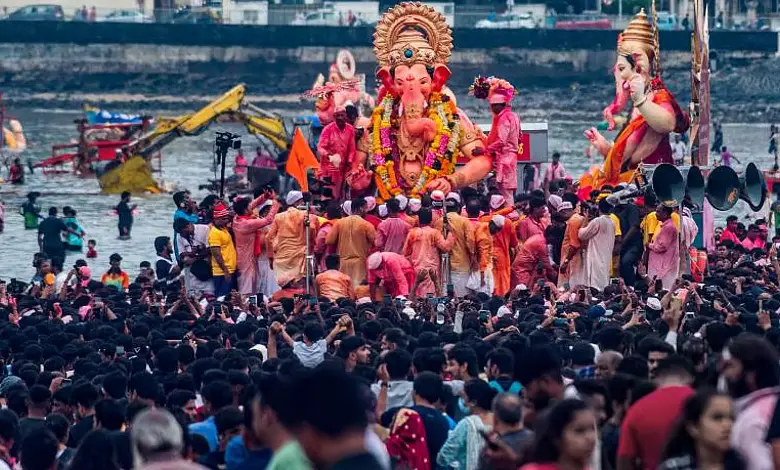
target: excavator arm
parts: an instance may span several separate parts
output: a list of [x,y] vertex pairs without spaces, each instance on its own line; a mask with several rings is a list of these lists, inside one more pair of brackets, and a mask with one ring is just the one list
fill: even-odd
[[252,135],[264,137],[282,152],[288,149],[290,139],[281,117],[252,105],[243,103],[246,91],[244,84],[240,84],[195,113],[173,118],[158,118],[156,126],[125,146],[124,150],[132,156],[118,167],[106,172],[99,180],[104,192],[109,193],[152,191],[159,190],[153,178],[147,160],[153,155],[178,137],[198,135],[204,131],[214,122],[223,117],[243,124]]
[[278,115],[268,112],[248,103],[242,105],[240,110],[235,112],[230,113],[235,120],[241,122],[252,135],[265,137],[268,140],[281,152],[288,150],[290,142],[290,138],[282,120]]
[[221,117],[225,117],[243,124],[251,134],[267,138],[271,143],[281,151],[287,150],[289,138],[282,119],[277,115],[263,110],[253,105],[243,103],[246,91],[244,84],[240,84],[229,91],[197,112],[176,118],[159,118],[157,126],[134,141],[127,146],[131,154],[141,156],[146,158],[158,151],[175,139],[182,136],[193,136],[198,135],[207,129],[210,125]]
[[197,112],[173,119],[163,119],[152,129],[127,145],[127,148],[132,155],[147,157],[155,153],[175,139],[181,136],[194,136],[202,132],[221,115],[229,112],[238,110],[245,96],[245,85],[240,84],[229,91]]

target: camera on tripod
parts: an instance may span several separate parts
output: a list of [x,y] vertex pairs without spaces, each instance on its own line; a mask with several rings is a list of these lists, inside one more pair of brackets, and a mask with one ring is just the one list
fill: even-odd
[[215,145],[218,151],[218,152],[225,153],[230,149],[237,150],[241,149],[241,144],[240,135],[222,131],[216,131]]

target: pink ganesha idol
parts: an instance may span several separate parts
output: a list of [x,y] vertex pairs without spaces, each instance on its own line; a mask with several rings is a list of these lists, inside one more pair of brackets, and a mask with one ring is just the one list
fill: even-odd
[[614,72],[616,83],[616,99],[604,111],[604,118],[609,124],[609,131],[615,128],[615,116],[624,110],[630,99],[632,105],[629,120],[612,144],[594,128],[585,131],[586,137],[605,159],[603,165],[582,176],[580,180],[580,196],[586,198],[592,190],[597,190],[606,185],[614,185],[631,181],[639,164],[673,163],[669,137],[670,132],[682,133],[688,129],[689,120],[660,78],[660,61],[657,36],[647,19],[646,13],[642,9],[618,38],[618,51]]
[[321,73],[310,90],[303,95],[316,97],[315,110],[322,127],[334,121],[335,109],[352,104],[360,111],[364,105],[372,109],[374,105],[373,97],[361,90],[364,86],[361,79],[362,75],[356,75],[356,65],[353,55],[347,50],[339,50],[335,62],[330,65],[327,82]]
[[[374,35],[374,50],[379,67],[376,75],[382,84],[378,98],[379,103],[371,115],[371,122],[359,143],[347,180],[353,195],[364,195],[376,193],[379,200],[383,201],[400,194],[417,197],[427,191],[440,190],[446,193],[481,180],[491,171],[492,161],[485,151],[484,135],[469,120],[446,91],[445,84],[450,75],[447,65],[452,49],[452,35],[444,17],[429,6],[419,3],[401,3],[388,10],[378,22]],[[456,170],[455,164],[462,153],[468,160],[467,164]]]

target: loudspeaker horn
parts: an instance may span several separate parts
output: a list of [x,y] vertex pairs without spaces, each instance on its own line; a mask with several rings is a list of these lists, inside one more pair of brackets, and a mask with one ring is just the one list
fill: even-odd
[[676,207],[680,205],[685,194],[685,181],[682,174],[674,165],[668,164],[660,164],[652,170],[651,183],[651,187],[657,198],[664,205],[670,207]]
[[744,200],[753,211],[758,211],[763,207],[767,194],[767,190],[763,176],[761,172],[755,164],[751,162],[746,166],[744,174],[740,180],[741,184],[740,199]]
[[695,166],[692,166],[683,170],[684,178],[686,182],[685,189],[686,194],[691,203],[700,208],[702,207],[705,196],[705,180],[699,167]]
[[712,207],[720,211],[726,211],[732,208],[736,203],[740,195],[741,182],[735,171],[729,167],[725,166],[718,166],[710,172],[706,182],[705,189],[706,198]]

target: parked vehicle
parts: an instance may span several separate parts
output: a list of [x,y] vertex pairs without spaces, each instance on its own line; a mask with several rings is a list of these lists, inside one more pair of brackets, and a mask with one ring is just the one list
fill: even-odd
[[346,21],[344,18],[339,19],[339,13],[332,9],[323,9],[308,13],[304,16],[300,16],[294,19],[291,23],[291,25],[322,26],[343,26]]
[[105,23],[106,22],[140,23],[151,22],[151,19],[144,16],[142,12],[131,10],[116,10],[97,20]]
[[557,29],[611,29],[612,27],[611,21],[606,15],[595,13],[585,13],[578,15],[558,15],[555,19],[554,27]]
[[493,18],[489,18],[478,21],[475,26],[476,28],[499,29],[536,28],[536,23],[532,15],[525,13],[510,13],[499,15]]
[[22,7],[9,14],[7,20],[22,21],[62,21],[64,18],[64,12],[62,7],[58,5],[46,4],[35,4]]
[[174,13],[171,21],[174,23],[187,24],[212,24],[221,22],[221,18],[212,9],[205,7],[195,7],[185,6]]
[[657,13],[657,24],[659,30],[674,30],[678,28],[678,23],[675,15],[665,11],[661,11]]

